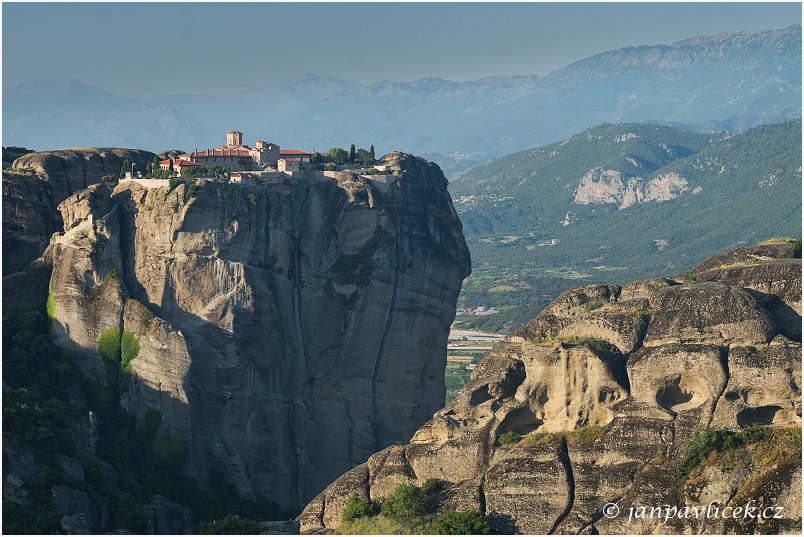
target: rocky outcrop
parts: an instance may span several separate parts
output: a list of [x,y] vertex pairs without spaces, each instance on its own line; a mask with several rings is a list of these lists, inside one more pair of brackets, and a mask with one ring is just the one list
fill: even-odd
[[108,526],[108,520],[109,514],[107,510],[98,508],[92,501],[87,493],[67,486],[57,485],[52,487],[52,500],[53,510],[56,514],[61,516],[60,522],[63,530],[68,534],[79,534],[88,535],[101,533],[102,529]]
[[118,175],[126,158],[132,159],[143,172],[154,157],[153,153],[139,150],[112,148],[95,149],[68,149],[56,151],[30,153],[15,159],[11,170],[5,170],[3,174],[3,267],[2,272],[4,276],[23,270],[28,263],[40,256],[48,245],[51,235],[62,230],[61,216],[56,209],[59,203],[75,192],[101,182],[103,175]]
[[[36,501],[43,502],[41,497],[35,501],[35,496],[42,494],[42,482],[55,478],[61,483],[48,487],[46,503],[48,512],[54,515],[64,533],[81,535],[104,534],[128,534],[128,530],[115,526],[121,521],[115,521],[107,498],[99,494],[86,480],[84,466],[76,459],[17,446],[11,441],[3,441],[3,501],[29,509],[36,507]],[[193,534],[195,527],[192,517],[192,511],[161,496],[155,495],[139,506],[147,534]],[[97,472],[99,468],[113,480],[117,480],[114,467],[96,458],[92,463]],[[88,460],[82,457],[85,465]]]
[[49,242],[51,235],[61,229],[62,224],[60,216],[55,209],[61,200],[51,184],[41,180],[31,174],[27,174],[4,171],[2,182],[3,216],[3,260],[2,275],[6,276],[21,271],[32,261],[43,253]]
[[618,205],[619,210],[638,203],[655,202],[661,202],[675,199],[680,194],[690,189],[687,179],[677,173],[672,172],[659,175],[646,182],[642,177],[629,177],[616,170],[606,169],[598,167],[588,171],[581,179],[578,187],[574,193],[573,203],[584,205],[613,203]]
[[166,431],[187,441],[189,453],[188,471],[201,479],[212,466],[224,471],[245,497],[274,501],[281,509],[297,509],[345,471],[394,442],[405,442],[444,402],[445,345],[461,283],[470,271],[469,256],[441,171],[435,165],[404,153],[391,153],[381,161],[391,169],[387,176],[360,177],[351,173],[295,175],[290,195],[266,185],[231,185],[200,181],[192,193],[187,186],[147,188],[135,182],[124,182],[111,192],[101,185],[76,193],[60,205],[65,232],[54,237],[45,256],[53,260],[54,336],[60,344],[80,352],[84,371],[92,371],[100,361],[96,349],[98,338],[111,327],[133,332],[140,346],[123,406],[139,417],[150,407],[161,410]]
[[[439,509],[481,510],[497,533],[560,534],[627,533],[797,533],[801,526],[800,485],[801,369],[801,260],[786,258],[790,243],[738,249],[718,256],[679,278],[645,280],[623,285],[590,285],[569,290],[489,353],[476,368],[469,383],[450,404],[417,431],[409,445],[388,447],[337,480],[309,504],[299,518],[303,533],[338,527],[344,502],[351,495],[380,499],[404,481],[420,485],[430,477],[446,482]],[[677,482],[676,469],[685,452],[684,442],[705,428],[738,433],[753,425],[800,441],[742,448],[718,458],[712,455],[686,481]],[[639,507],[705,508],[712,502],[721,509],[745,506],[751,499],[755,508],[782,507],[782,519],[733,518],[701,515],[658,517],[639,516]],[[767,458],[774,449],[793,450],[785,457]]]
[[170,535],[193,534],[194,527],[191,511],[167,500],[166,498],[156,495],[145,508],[146,521],[148,534],[159,535]]
[[119,175],[125,159],[130,159],[143,174],[156,155],[148,151],[122,148],[83,148],[81,149],[64,149],[53,151],[36,152],[23,155],[14,161],[12,171],[31,173],[41,179],[52,184],[62,193],[66,192],[69,194],[101,182],[103,175]]

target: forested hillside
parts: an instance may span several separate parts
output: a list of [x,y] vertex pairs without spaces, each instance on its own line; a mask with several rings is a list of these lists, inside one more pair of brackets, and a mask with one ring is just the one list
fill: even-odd
[[640,124],[598,125],[566,141],[517,153],[473,169],[452,182],[451,189],[473,257],[473,274],[465,283],[459,305],[466,307],[486,306],[506,310],[502,314],[473,320],[473,325],[497,330],[510,320],[525,321],[565,289],[583,283],[603,281],[621,282],[651,274],[670,274],[684,271],[718,250],[782,236],[801,236],[801,119],[782,124],[761,126],[738,135],[725,132],[698,134],[668,127]]

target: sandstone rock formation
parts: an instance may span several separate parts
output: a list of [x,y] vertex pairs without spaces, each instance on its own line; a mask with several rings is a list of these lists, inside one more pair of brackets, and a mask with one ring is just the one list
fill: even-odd
[[[772,244],[737,249],[708,260],[682,278],[636,281],[625,286],[589,285],[565,292],[533,320],[500,342],[481,362],[458,397],[416,432],[410,444],[385,449],[342,476],[310,503],[299,518],[303,533],[339,527],[342,508],[350,494],[379,500],[404,481],[420,485],[430,477],[447,481],[438,509],[479,510],[487,515],[495,533],[561,534],[621,533],[797,533],[801,526],[801,451],[785,462],[767,462],[762,453],[750,449],[734,452],[739,464],[727,456],[707,462],[692,478],[679,485],[674,474],[684,451],[684,442],[703,428],[737,432],[752,425],[801,434],[801,261],[784,258],[791,245]],[[661,518],[629,517],[631,506],[705,507],[715,500],[721,508],[742,506],[753,499],[757,507],[782,506],[782,519],[679,517]],[[500,437],[511,432],[522,440],[501,447]]]
[[113,148],[95,149],[70,149],[26,154],[15,160],[11,170],[3,173],[3,276],[23,270],[25,266],[44,252],[53,233],[62,231],[61,218],[56,208],[63,200],[76,191],[101,182],[101,177],[111,174],[117,176],[125,159],[130,158],[143,172],[155,155],[147,151]]
[[642,177],[628,177],[619,171],[597,167],[587,172],[582,178],[574,194],[573,203],[584,205],[613,203],[618,205],[618,209],[623,209],[635,204],[653,201],[660,202],[671,200],[689,189],[687,179],[677,173],[672,172],[659,175],[646,182]]
[[138,417],[152,407],[162,411],[164,428],[188,442],[190,474],[204,479],[210,466],[220,468],[246,497],[271,500],[283,509],[297,509],[345,471],[394,442],[405,442],[444,403],[445,344],[461,283],[470,271],[469,255],[439,167],[404,153],[391,153],[381,161],[392,170],[385,176],[360,177],[348,172],[326,175],[314,172],[295,178],[289,195],[267,185],[250,186],[199,181],[196,195],[185,185],[147,188],[135,182],[123,182],[112,192],[100,184],[74,194],[59,204],[65,232],[54,237],[44,257],[51,260],[56,341],[84,355],[83,370],[90,371],[98,365],[97,340],[109,327],[132,331],[140,347],[123,405]]

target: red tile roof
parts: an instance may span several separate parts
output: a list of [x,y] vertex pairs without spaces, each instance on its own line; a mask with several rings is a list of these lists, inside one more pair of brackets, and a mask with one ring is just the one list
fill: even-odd
[[280,155],[288,155],[307,156],[311,156],[311,153],[306,152],[298,150],[284,150],[280,149]]
[[282,158],[278,160],[283,160],[286,162],[298,162],[301,160],[298,158]]
[[204,165],[190,161],[186,160],[180,160],[182,159],[174,161],[174,165],[178,165],[182,167],[203,167]]

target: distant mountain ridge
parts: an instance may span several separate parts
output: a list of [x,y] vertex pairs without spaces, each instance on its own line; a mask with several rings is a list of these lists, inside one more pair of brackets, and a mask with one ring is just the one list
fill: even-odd
[[216,146],[220,144],[221,133],[236,127],[259,137],[265,130],[262,119],[275,120],[306,109],[330,94],[359,87],[358,83],[320,75],[307,75],[294,80],[285,80],[265,88],[247,88],[228,95],[164,95],[141,99],[123,96],[74,79],[30,79],[3,92],[3,137],[7,144],[46,150],[73,147],[118,146],[148,148],[158,152],[166,150]]
[[[5,144],[40,148],[90,145],[99,124],[113,128],[112,116],[131,118],[135,126],[121,125],[105,134],[106,139],[132,140],[132,145],[158,152],[170,148],[205,147],[219,142],[220,132],[236,128],[249,136],[267,138],[283,146],[325,151],[333,146],[374,145],[378,152],[404,150],[426,155],[451,175],[505,154],[567,138],[587,127],[604,122],[647,122],[672,125],[698,131],[725,130],[739,132],[760,124],[786,121],[801,116],[801,25],[755,33],[743,32],[691,38],[668,45],[629,47],[598,54],[559,69],[541,78],[534,75],[492,77],[461,83],[431,77],[409,82],[384,81],[368,86],[331,77],[311,75],[265,88],[247,88],[226,96],[162,96],[138,101],[104,92],[90,107],[91,99],[78,96],[79,85],[48,104],[25,97],[25,87],[10,88],[3,93]],[[161,105],[175,109],[174,118],[137,105]],[[50,105],[76,114],[43,114]],[[97,96],[97,88],[84,91]],[[148,124],[147,133],[137,130]],[[81,123],[79,114],[90,119]],[[145,119],[133,121],[138,113]]]
[[26,81],[3,92],[3,143],[44,150],[53,150],[68,147],[102,147],[161,148],[188,147],[199,140],[213,142],[216,132],[171,105],[122,96],[73,79],[34,79]]
[[801,116],[801,26],[756,33],[745,32],[690,39],[667,45],[631,47],[601,53],[559,69],[543,77],[491,77],[461,84],[437,79],[425,79],[408,84],[383,82],[356,91],[335,94],[305,113],[280,123],[274,131],[306,143],[327,146],[345,139],[371,139],[381,151],[390,143],[423,153],[441,153],[440,165],[449,172],[515,151],[564,139],[587,127],[604,122],[651,122],[676,125],[699,131],[718,129],[739,132],[759,124],[784,121]]
[[642,124],[603,124],[588,129],[564,141],[517,153],[472,169],[452,181],[450,186],[473,259],[473,273],[464,284],[459,306],[509,308],[509,312],[488,321],[496,329],[530,301],[529,311],[537,311],[561,292],[578,283],[638,278],[646,275],[683,271],[716,251],[779,236],[797,237],[801,235],[801,119],[779,124],[763,125],[737,135],[727,132],[700,134],[665,126]]

